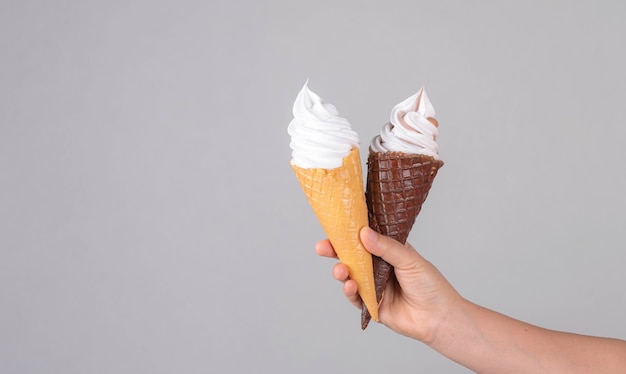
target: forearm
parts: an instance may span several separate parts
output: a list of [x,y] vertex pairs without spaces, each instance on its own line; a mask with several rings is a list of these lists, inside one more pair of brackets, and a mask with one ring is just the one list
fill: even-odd
[[626,369],[626,342],[619,340],[593,337],[559,332],[545,329],[522,322],[463,300],[445,316],[438,327],[432,341],[424,342],[445,356],[479,373],[624,373]]

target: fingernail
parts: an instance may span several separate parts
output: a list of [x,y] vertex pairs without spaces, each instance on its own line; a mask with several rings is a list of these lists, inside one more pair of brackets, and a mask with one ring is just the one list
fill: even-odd
[[372,242],[376,242],[378,239],[378,233],[372,229],[368,227],[366,227],[364,228],[365,232],[364,233],[366,238],[370,241]]

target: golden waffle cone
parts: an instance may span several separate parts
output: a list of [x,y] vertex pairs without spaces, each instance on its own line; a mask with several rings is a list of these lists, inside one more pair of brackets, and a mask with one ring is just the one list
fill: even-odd
[[378,311],[373,274],[372,255],[365,250],[359,238],[359,231],[368,224],[368,214],[363,185],[363,179],[360,156],[358,148],[353,148],[349,155],[344,158],[342,166],[331,170],[318,168],[306,169],[292,164],[293,169],[308,200],[338,256],[340,261],[348,267],[350,276],[357,284],[358,292],[371,314],[371,318],[378,322]]
[[[437,160],[430,156],[397,152],[371,152],[368,158],[368,169],[366,195],[370,227],[381,234],[388,236],[404,244],[426,198],[438,171],[443,164],[442,160]],[[377,301],[380,302],[387,282],[393,270],[392,266],[379,257],[373,255],[373,264]],[[362,311],[362,329],[366,328],[370,320],[369,306],[364,303]]]

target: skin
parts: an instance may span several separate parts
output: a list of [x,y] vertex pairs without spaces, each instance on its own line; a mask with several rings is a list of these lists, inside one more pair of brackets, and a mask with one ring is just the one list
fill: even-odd
[[[405,246],[366,227],[360,233],[363,244],[367,250],[393,265],[395,277],[388,284],[379,308],[380,323],[398,333],[420,341],[452,360],[478,373],[566,373],[570,374],[583,373],[626,373],[626,340],[581,335],[546,329],[517,320],[475,304],[463,298],[436,268],[419,254],[409,243]],[[334,278],[343,283],[343,291],[347,299],[360,310],[362,305],[355,282],[349,278],[347,266],[337,262],[332,271]],[[322,257],[337,258],[332,246],[327,239],[316,243],[316,252]]]

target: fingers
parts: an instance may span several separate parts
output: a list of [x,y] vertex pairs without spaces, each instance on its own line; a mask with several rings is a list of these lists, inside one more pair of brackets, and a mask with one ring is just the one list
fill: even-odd
[[[359,309],[362,307],[362,301],[358,293],[357,285],[355,281],[349,278],[349,271],[347,266],[341,263],[338,263],[334,265],[332,272],[333,277],[338,281],[343,283],[343,293],[349,302]],[[323,257],[333,258],[338,259],[337,255],[328,239],[324,239],[316,243],[315,248],[317,254]]]
[[349,278],[349,272],[348,267],[341,263],[337,263],[333,268],[332,274],[335,279],[343,283],[343,290],[344,294],[348,301],[360,309],[362,305],[362,301],[358,293],[357,283]]
[[337,258],[337,255],[329,240],[325,239],[320,241],[316,243],[315,248],[317,254],[323,257],[336,258]]
[[346,282],[349,278],[349,272],[348,267],[341,263],[338,263],[334,265],[332,272],[333,277],[337,280],[341,282]]
[[358,309],[362,308],[363,303],[358,293],[356,281],[350,279],[344,283],[343,290],[344,294],[348,301],[352,304]]
[[363,244],[368,251],[373,254],[382,258],[397,269],[409,269],[426,261],[409,245],[403,245],[397,241],[389,237],[380,234],[368,227],[364,227],[360,232],[360,237]]

